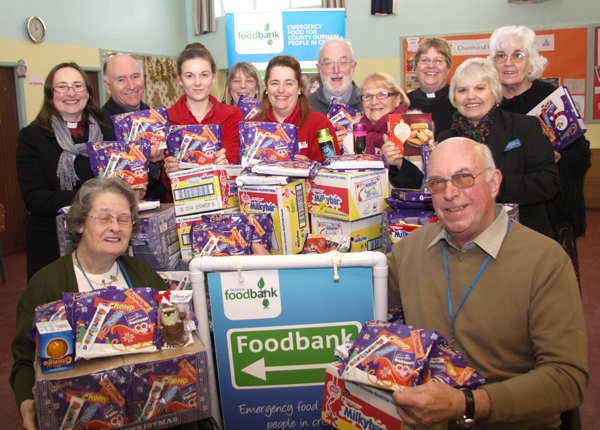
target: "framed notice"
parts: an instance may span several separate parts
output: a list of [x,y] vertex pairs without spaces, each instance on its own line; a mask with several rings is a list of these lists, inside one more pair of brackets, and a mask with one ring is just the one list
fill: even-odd
[[[588,46],[588,28],[572,28],[570,29],[536,30],[536,43],[541,54],[548,59],[548,64],[541,78],[549,81],[558,86],[563,85],[567,87],[575,100],[581,115],[585,119],[585,110]],[[448,77],[448,83],[459,65],[469,58],[477,57],[486,58],[490,55],[489,39],[492,33],[482,34],[450,36],[440,36],[451,44],[453,59],[453,64]],[[402,40],[402,62],[404,89],[408,91],[418,88],[415,69],[412,62],[419,43],[424,38],[416,37],[410,37]],[[598,59],[598,29],[596,33],[596,57]],[[596,108],[593,113],[597,113],[598,103],[594,102]],[[598,66],[598,62],[596,58],[594,65]],[[595,81],[599,76],[594,76]],[[596,87],[600,87],[599,83]]]

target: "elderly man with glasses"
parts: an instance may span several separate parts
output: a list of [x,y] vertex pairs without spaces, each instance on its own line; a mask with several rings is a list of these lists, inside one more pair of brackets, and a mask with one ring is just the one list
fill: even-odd
[[[313,110],[326,115],[330,104],[333,99],[339,99],[351,107],[359,111],[363,111],[360,89],[352,80],[354,71],[357,64],[354,57],[352,46],[349,40],[339,37],[331,37],[324,42],[319,50],[317,68],[320,74],[322,83],[321,87],[313,93],[309,95],[310,104]],[[345,135],[338,134],[338,140],[341,141]]]
[[448,420],[452,427],[543,429],[559,429],[560,412],[580,406],[588,381],[586,332],[576,278],[568,257],[556,242],[510,219],[503,209],[496,209],[495,202],[502,180],[502,174],[496,167],[489,147],[461,137],[445,140],[430,155],[426,185],[432,196],[434,208],[440,222],[419,228],[395,245],[389,255],[389,304],[402,303],[406,324],[440,332],[461,355],[486,378],[486,385],[476,390],[459,390],[438,382],[432,382],[393,393],[397,411],[404,423],[428,427]]

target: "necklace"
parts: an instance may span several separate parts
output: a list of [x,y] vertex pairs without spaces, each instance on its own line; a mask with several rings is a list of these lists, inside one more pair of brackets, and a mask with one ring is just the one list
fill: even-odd
[[82,273],[93,291],[95,289],[92,283],[96,284],[100,288],[104,288],[107,286],[115,284],[117,280],[119,272],[119,264],[116,268],[116,272],[114,275],[110,275],[108,280],[103,279],[99,282],[94,280],[92,280],[88,277],[81,264],[78,258],[77,248],[74,253],[78,268]]

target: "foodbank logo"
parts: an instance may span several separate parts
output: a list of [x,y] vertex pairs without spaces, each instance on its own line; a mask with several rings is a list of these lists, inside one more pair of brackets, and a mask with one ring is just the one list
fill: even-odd
[[264,28],[264,31],[238,31],[238,39],[245,40],[249,39],[256,40],[266,40],[268,45],[271,46],[274,44],[273,39],[281,39],[280,31],[270,31],[271,29],[270,25],[267,23]]
[[277,54],[283,52],[284,48],[284,42],[286,38],[284,31],[282,16],[282,12],[273,12],[269,13],[260,13],[257,18],[257,14],[234,14],[234,24],[232,34],[235,44],[235,50],[237,54],[245,55],[258,54]]
[[281,312],[281,293],[277,270],[266,270],[259,272],[243,272],[243,282],[239,282],[239,277],[237,272],[221,274],[221,286],[223,305],[226,317],[231,320],[240,320],[274,318],[278,316]]

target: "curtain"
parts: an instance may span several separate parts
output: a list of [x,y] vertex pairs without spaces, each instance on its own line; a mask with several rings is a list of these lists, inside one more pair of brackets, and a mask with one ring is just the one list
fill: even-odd
[[[346,9],[346,0],[322,0],[322,8],[342,8]],[[347,18],[347,10],[345,10],[345,15]]]
[[216,31],[216,24],[214,0],[193,0],[193,18],[194,34],[197,35]]
[[397,5],[396,0],[371,0],[371,15],[379,15],[398,14]]

